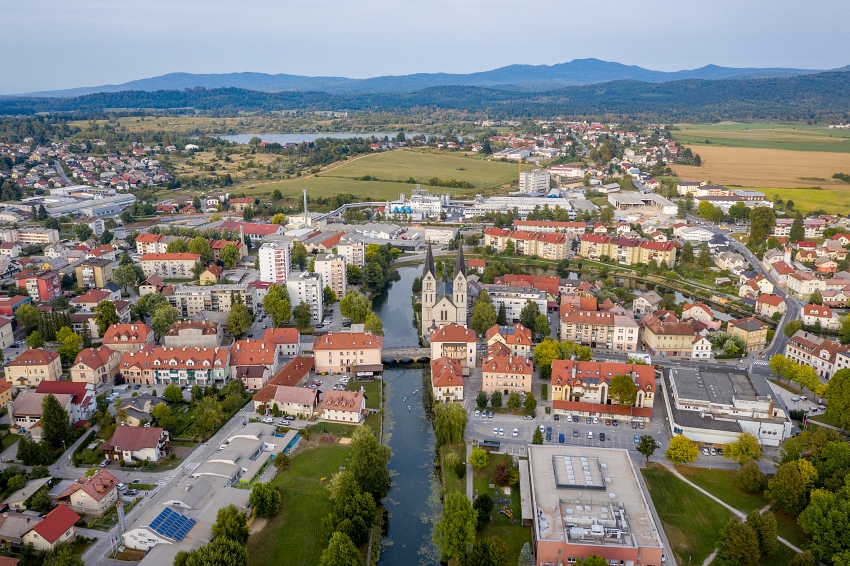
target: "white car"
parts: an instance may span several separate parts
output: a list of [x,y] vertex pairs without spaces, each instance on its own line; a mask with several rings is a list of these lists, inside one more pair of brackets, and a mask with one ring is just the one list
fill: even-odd
[[480,417],[480,410],[475,410],[474,416],[477,418]]
[[282,426],[291,426],[291,421],[287,420],[282,420],[278,423]]
[[274,423],[274,419],[272,417],[268,417],[263,419],[263,422],[268,424],[272,424]]
[[702,451],[703,455],[708,456],[709,454],[709,452],[707,448],[702,448]]
[[518,428],[514,428],[512,434],[513,437],[518,437],[518,433],[519,434]]
[[502,428],[499,429],[499,434],[500,436],[504,436],[504,429]]
[[499,432],[498,428],[496,427],[494,427],[493,432],[494,436],[498,436]]
[[124,484],[120,482],[117,484],[117,488],[121,491],[123,491],[127,489],[127,486]]

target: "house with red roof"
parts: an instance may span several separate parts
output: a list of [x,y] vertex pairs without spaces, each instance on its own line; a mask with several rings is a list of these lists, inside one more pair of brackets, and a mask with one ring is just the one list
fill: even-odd
[[807,304],[803,306],[801,321],[804,326],[814,326],[818,325],[824,329],[837,330],[841,325],[838,315],[832,311],[830,307],[825,305]]
[[145,346],[154,344],[154,333],[150,326],[144,323],[136,323],[127,324],[114,324],[109,327],[104,334],[102,345],[118,352],[138,351],[142,350]]
[[276,346],[268,341],[247,339],[235,342],[231,348],[231,379],[241,379],[248,390],[260,390],[272,376],[276,374],[279,367],[281,358],[277,353]]
[[431,370],[431,375],[432,395],[434,400],[438,402],[462,402],[464,397],[464,381],[462,369],[457,359],[445,357],[434,359],[430,362]]
[[483,275],[486,265],[484,259],[475,258],[467,260],[467,269],[471,272],[476,272]]
[[55,396],[60,395],[71,395],[71,401],[68,410],[70,419],[72,423],[89,420],[96,409],[96,394],[94,385],[90,383],[63,381],[42,381],[35,390],[34,392],[42,395],[51,394]]
[[210,245],[212,252],[212,258],[214,262],[222,261],[221,258],[221,251],[228,245],[232,245],[236,246],[239,253],[239,261],[245,256],[245,250],[240,240],[233,241],[229,240],[211,240]]
[[169,434],[167,430],[155,427],[147,427],[117,426],[113,435],[107,442],[100,446],[101,451],[108,459],[140,462],[156,462],[166,455],[169,447]]
[[104,345],[94,348],[86,348],[79,352],[70,371],[72,381],[95,385],[100,385],[113,380],[116,375],[123,353]]
[[513,355],[508,347],[500,341],[496,341],[488,347],[487,354],[481,362],[482,376],[482,391],[489,394],[498,391],[507,397],[511,392],[522,393],[530,393],[532,384],[533,366],[531,360]]
[[299,331],[295,328],[270,328],[265,330],[262,339],[266,342],[273,344],[279,356],[288,357],[292,357],[300,355],[302,350]]
[[82,517],[65,505],[60,504],[46,515],[22,536],[22,544],[31,544],[36,551],[46,551],[51,550],[59,543],[72,543],[76,537],[75,525]]
[[476,362],[478,334],[472,329],[453,323],[434,330],[430,335],[429,340],[431,347],[431,360],[445,357],[457,360],[460,366],[468,376],[470,368],[475,367]]
[[787,306],[783,298],[776,295],[766,294],[762,294],[757,298],[755,308],[757,314],[770,318],[772,318],[776,313],[783,314],[785,313]]
[[[613,362],[576,361],[572,360],[553,360],[552,365],[551,389],[553,413],[571,416],[623,419],[628,422],[647,422],[651,420],[655,394],[655,371],[652,366]],[[636,385],[637,393],[634,405],[622,405],[608,394],[611,382],[616,376],[626,376]]]
[[366,398],[364,393],[351,391],[335,391],[326,391],[320,405],[323,419],[331,421],[360,425],[364,422],[367,413],[366,406]]
[[498,341],[507,346],[513,356],[528,358],[532,351],[532,334],[531,330],[525,327],[520,322],[512,326],[503,326],[495,325],[488,329],[485,335],[486,342],[488,347],[492,345]]
[[87,515],[100,516],[111,509],[118,500],[119,496],[118,485],[120,481],[104,469],[97,469],[93,475],[85,478],[79,478],[70,486],[56,496],[55,501],[67,504],[72,510],[80,514]]
[[313,349],[315,355],[316,373],[332,373],[355,372],[359,366],[382,366],[381,354],[383,338],[369,333],[352,332],[350,333],[330,333],[314,337]]

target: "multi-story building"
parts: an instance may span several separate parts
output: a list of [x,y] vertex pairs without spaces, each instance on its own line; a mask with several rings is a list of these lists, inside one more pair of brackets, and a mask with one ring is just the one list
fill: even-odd
[[15,321],[14,317],[0,316],[0,348],[4,349],[10,347],[14,344],[15,340],[13,324]]
[[78,287],[101,288],[105,287],[107,283],[111,282],[113,278],[112,260],[103,258],[85,260],[77,265],[75,270]]
[[326,255],[319,255],[315,260],[315,272],[320,274],[323,285],[332,289],[340,300],[344,297],[346,290],[346,262],[344,257],[340,255],[324,254]]
[[110,439],[98,448],[107,459],[118,461],[123,460],[127,462],[157,462],[167,454],[170,443],[169,432],[163,428],[151,427],[140,427],[118,426]]
[[0,230],[0,240],[7,242],[15,242],[19,243],[24,247],[32,245],[54,244],[59,242],[59,230],[43,228],[22,228],[20,229],[6,229]]
[[676,258],[676,246],[671,242],[657,242],[646,240],[615,237],[599,234],[585,234],[580,237],[581,242],[578,255],[585,258],[596,259],[606,258],[627,265],[640,264],[659,263],[668,267],[672,267]]
[[174,290],[167,298],[172,305],[176,308],[182,317],[190,318],[205,310],[217,312],[229,312],[232,304],[232,297],[238,297],[253,315],[257,305],[255,290],[247,284],[232,285],[182,286]]
[[[189,321],[179,321],[169,326],[167,333],[162,338],[162,344],[167,347],[190,347],[215,348],[223,342],[223,325],[209,320],[193,320]],[[151,332],[151,344],[153,344],[153,336]]]
[[435,244],[439,244],[444,245],[457,238],[458,229],[450,226],[446,227],[438,226],[427,226],[425,229],[425,241]]
[[567,236],[563,234],[552,232],[513,231],[497,228],[487,228],[484,232],[484,246],[490,246],[499,252],[504,252],[509,243],[513,243],[515,254],[522,256],[537,256],[545,259],[560,260],[567,257],[569,250],[569,244]]
[[161,385],[174,384],[184,386],[208,386],[214,384],[221,385],[227,382],[231,376],[230,361],[230,350],[226,348],[193,348],[187,347],[179,348],[153,347],[137,352],[125,352],[122,357],[119,368],[127,383],[149,385]]
[[248,197],[242,198],[232,198],[229,200],[230,210],[234,212],[242,212],[249,207],[253,207],[255,203],[254,198]]
[[776,295],[766,294],[761,294],[756,301],[756,313],[765,317],[772,318],[775,313],[785,314],[787,306],[783,298]]
[[639,328],[636,322],[630,317],[602,311],[568,311],[564,309],[561,314],[561,339],[570,341],[594,348],[606,348],[621,351],[637,351],[639,335]]
[[692,321],[663,321],[653,315],[648,315],[643,321],[643,342],[651,355],[663,357],[673,356],[688,357],[694,357],[694,343],[696,335]]
[[547,312],[548,300],[546,291],[532,288],[522,287],[507,285],[487,285],[483,285],[489,296],[496,311],[498,312],[503,304],[506,310],[506,318],[509,323],[515,323],[519,321],[521,312],[529,300],[537,305],[538,312],[542,314]]
[[315,361],[315,372],[320,373],[332,373],[355,372],[358,366],[373,366],[382,364],[381,354],[383,338],[369,333],[350,332],[352,333],[330,333],[315,337],[313,346]]
[[578,237],[586,232],[587,226],[586,222],[560,221],[528,220],[514,220],[513,226],[515,230],[521,231],[541,233],[560,233],[571,239]]
[[841,323],[837,313],[834,313],[830,307],[825,305],[808,304],[803,306],[801,321],[804,326],[818,326],[823,329],[836,330],[840,328]]
[[457,360],[462,370],[469,374],[469,369],[476,366],[477,346],[477,333],[473,330],[453,323],[436,329],[431,332],[429,339],[431,347],[431,359],[446,358]]
[[219,228],[222,230],[234,230],[248,238],[253,246],[267,238],[274,236],[283,236],[285,229],[283,225],[248,222],[224,221]]
[[486,331],[485,337],[487,346],[492,346],[495,342],[500,342],[510,349],[512,356],[528,358],[532,352],[532,332],[520,323],[510,326],[503,326],[495,325]]
[[850,366],[850,345],[842,345],[801,330],[795,333],[787,342],[785,348],[785,356],[795,362],[813,367],[820,378],[830,379],[835,372]]
[[310,306],[311,320],[314,324],[321,322],[323,315],[323,291],[324,287],[322,274],[305,271],[298,274],[291,274],[289,278],[286,282],[286,287],[290,297],[291,304],[293,308],[297,307],[302,302]]
[[[819,239],[823,238],[824,231],[826,227],[826,222],[819,218],[808,218],[803,220],[804,234],[804,239]],[[772,236],[778,237],[789,237],[794,222],[794,218],[782,218],[776,220]]]
[[104,334],[102,345],[119,352],[139,351],[150,345],[154,345],[154,333],[150,326],[144,323],[136,323],[127,324],[114,324],[109,327]]
[[[43,415],[43,402],[48,393],[38,393],[34,391],[24,390],[19,393],[14,401],[10,411],[11,415],[12,431],[22,435],[29,432],[34,440],[40,441],[43,430],[39,423]],[[64,393],[51,393],[70,417],[74,413],[72,405],[74,394]],[[73,424],[69,419],[69,424]]]
[[89,227],[92,231],[93,237],[99,239],[106,229],[103,218],[86,216],[74,220],[75,224],[83,224]]
[[361,268],[365,266],[365,243],[354,241],[343,238],[336,246],[337,254],[343,256],[346,264],[354,265]]
[[0,298],[0,315],[8,317],[14,317],[18,309],[21,306],[25,304],[32,304],[32,301],[29,296],[17,295],[18,296]]
[[283,358],[278,355],[275,344],[261,340],[254,340],[248,339],[235,342],[231,348],[230,357],[232,379],[241,379],[247,389],[257,391],[263,387],[277,372]]
[[[615,418],[624,418],[629,421],[650,421],[655,395],[655,369],[651,366],[627,363],[563,360],[554,360],[552,364],[551,391],[554,413],[575,416],[593,416]],[[636,397],[633,405],[623,405],[609,394],[610,381],[617,376],[628,376],[636,384]]]
[[22,254],[22,249],[20,245],[14,242],[2,242],[0,245],[0,257],[4,256],[13,259],[18,257]]
[[432,359],[430,363],[431,369],[432,398],[437,402],[462,402],[464,393],[464,383],[462,367],[456,358],[442,357],[440,358]]
[[67,408],[68,414],[72,424],[84,420],[89,420],[97,407],[95,385],[91,383],[72,382],[64,380],[58,381],[41,381],[35,391],[35,393],[43,397],[49,394],[56,395],[71,395],[71,403]]
[[496,342],[488,347],[487,354],[481,363],[482,375],[482,390],[488,394],[498,391],[506,396],[513,392],[521,393],[527,393],[531,392],[533,370],[532,360],[511,355],[510,349],[500,342]]
[[360,425],[365,421],[366,411],[366,399],[364,394],[360,392],[346,391],[327,391],[320,405],[323,419],[331,421]]
[[816,291],[823,292],[826,288],[826,282],[806,272],[795,272],[788,275],[786,281],[786,290],[788,294],[802,301],[808,301],[809,297]]
[[66,502],[73,511],[92,516],[101,516],[115,505],[119,496],[118,485],[120,481],[104,469],[96,469],[94,475],[84,478],[80,478],[67,488],[56,496],[57,501]]
[[232,245],[236,247],[239,253],[238,257],[240,261],[246,254],[241,242],[237,240],[233,241],[225,240],[211,240],[210,245],[212,252],[212,257],[213,261],[221,261],[221,251],[228,245]]
[[56,352],[40,349],[28,349],[5,367],[5,380],[15,386],[21,388],[36,386],[42,381],[54,381],[59,379],[62,374],[60,356]]
[[[290,357],[300,356],[302,349],[299,331],[295,328],[270,328],[265,330],[262,339],[266,342],[273,344],[279,356]],[[311,359],[311,368],[312,366],[312,357]]]
[[742,319],[730,320],[727,324],[727,332],[731,335],[738,335],[743,339],[747,346],[747,353],[755,352],[764,348],[766,344],[768,327],[766,324],[752,317]]
[[113,380],[118,372],[118,366],[122,357],[122,353],[103,345],[97,348],[90,348],[84,349],[78,354],[70,371],[72,381],[100,385]]
[[50,302],[61,295],[61,275],[58,271],[49,270],[45,271],[27,271],[19,273],[15,276],[18,286],[29,295],[32,300],[43,302]]
[[260,271],[260,281],[278,284],[285,283],[289,277],[291,266],[291,252],[292,240],[280,241],[267,242],[262,245],[258,252]]
[[193,269],[202,257],[198,254],[188,253],[155,253],[141,256],[140,263],[146,277],[156,275],[165,278],[170,278],[185,279],[194,277]]
[[542,169],[537,169],[529,171],[521,171],[519,179],[519,193],[545,193],[549,191],[550,185],[550,175],[549,171]]

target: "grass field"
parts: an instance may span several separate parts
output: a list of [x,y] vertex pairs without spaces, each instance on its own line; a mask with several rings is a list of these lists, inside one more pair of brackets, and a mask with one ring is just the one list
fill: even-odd
[[[453,492],[458,492],[466,495],[466,478],[459,478],[453,469],[442,466],[443,480],[443,485],[446,494]],[[466,461],[466,446],[463,442],[458,444],[448,445],[441,447],[441,457],[444,458],[450,452],[456,453],[463,463]]]
[[[497,536],[506,542],[510,550],[507,563],[512,564],[517,562],[521,548],[525,542],[530,541],[531,535],[530,528],[521,526],[521,509],[520,492],[517,486],[513,486],[510,496],[505,498],[510,500],[509,506],[515,517],[514,522],[499,512],[504,504],[495,504],[491,514],[492,518],[488,526],[478,533],[478,540],[492,536]],[[512,458],[507,455],[491,454],[488,466],[479,470],[473,470],[473,487],[477,494],[488,493],[494,500],[505,495],[497,495],[488,487],[496,467],[502,461],[511,462]]]
[[641,470],[677,562],[681,564],[701,564],[716,547],[720,539],[722,529],[732,514],[722,506],[678,479],[670,472],[660,465]]
[[347,391],[360,391],[361,386],[365,389],[366,401],[366,407],[372,409],[381,409],[381,381],[380,379],[369,382],[350,382],[347,386]]
[[282,557],[286,557],[286,562],[293,564],[317,564],[326,545],[324,538],[319,535],[321,520],[331,512],[331,504],[320,478],[330,478],[344,464],[351,446],[322,443],[313,438],[293,459],[289,468],[276,476],[272,483],[281,489],[283,500],[280,513],[269,520],[264,529],[250,537],[247,544],[249,566],[264,566],[281,563]]
[[[748,187],[766,187],[789,188],[816,186],[850,189],[850,185],[832,179],[832,175],[839,172],[850,173],[850,157],[845,153],[833,152],[799,151],[775,149],[736,147],[724,147],[716,145],[692,147],[692,151],[700,155],[702,162],[700,167],[685,165],[674,165],[673,169],[682,180],[705,180],[726,185],[738,185]],[[824,179],[815,181],[809,179]]]
[[[303,189],[307,189],[308,195],[315,197],[349,193],[358,197],[380,200],[395,199],[403,192],[409,195],[415,186],[404,181],[412,177],[425,188],[435,193],[449,193],[455,196],[466,196],[487,192],[517,179],[518,169],[516,164],[488,161],[473,156],[465,157],[459,153],[447,153],[430,151],[412,150],[380,153],[356,159],[315,176],[261,184],[240,189],[250,196],[268,194],[277,189],[286,197],[298,197]],[[459,189],[443,187],[426,187],[428,180],[434,177],[467,181],[473,185],[473,189]],[[363,181],[355,180],[367,175],[387,181]],[[534,165],[524,165],[524,168],[531,169]]]
[[836,214],[850,214],[850,185],[845,188],[823,189],[811,188],[779,189],[773,188],[755,188],[765,193],[768,199],[780,198],[784,201],[793,200],[795,207],[803,212],[822,210]]
[[736,471],[732,470],[699,468],[687,466],[678,466],[677,470],[685,477],[733,507],[745,513],[749,513],[754,509],[760,509],[767,505],[768,501],[760,494],[749,494],[738,489],[734,484]]
[[710,140],[712,146],[716,145],[730,147],[774,149],[815,152],[850,152],[850,131],[844,130],[829,129],[821,125],[762,123],[721,122],[716,124],[678,124],[679,131],[673,131],[673,138],[682,143],[699,147],[700,156],[706,140]]

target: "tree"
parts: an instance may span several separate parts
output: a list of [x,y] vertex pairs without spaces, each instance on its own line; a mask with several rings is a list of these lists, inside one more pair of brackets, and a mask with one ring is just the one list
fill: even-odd
[[777,375],[781,379],[786,375],[792,362],[782,354],[776,354],[771,357],[768,364],[773,373]]
[[370,312],[366,318],[364,324],[364,328],[365,332],[371,333],[377,336],[384,336],[383,324],[380,318],[374,313]]
[[547,316],[544,314],[540,314],[535,317],[533,328],[538,337],[538,339],[542,339],[550,335],[550,329]]
[[113,281],[118,285],[124,288],[125,292],[128,287],[134,285],[137,280],[137,273],[132,264],[127,264],[119,267],[113,271]]
[[557,340],[546,338],[534,348],[533,358],[535,363],[539,369],[542,377],[547,378],[551,377],[551,369],[552,361],[556,359],[560,359],[561,353],[560,345]]
[[[823,305],[823,298],[821,293],[819,290],[815,290],[814,292],[810,294],[809,299],[809,303],[817,305]],[[821,321],[816,321],[819,322]]]
[[39,331],[34,331],[27,337],[26,342],[28,348],[33,349],[41,349],[44,345],[44,339]]
[[527,328],[533,331],[535,330],[535,320],[540,313],[537,304],[529,299],[524,306],[520,314],[520,322]]
[[151,414],[156,420],[159,427],[170,430],[174,423],[173,413],[169,407],[164,403],[161,402],[152,408]]
[[42,401],[42,416],[41,421],[42,435],[42,439],[50,449],[55,450],[62,446],[62,441],[66,440],[70,437],[71,431],[69,416],[67,411],[62,406],[53,394],[47,394]]
[[733,460],[742,465],[748,461],[761,459],[761,449],[758,439],[752,434],[748,432],[744,432],[739,436],[737,441],[727,444],[724,451],[724,458],[728,458]]
[[748,219],[750,215],[750,209],[742,202],[737,202],[729,208],[728,215],[732,218],[736,220],[744,219]]
[[824,396],[828,401],[826,412],[826,416],[829,421],[839,424],[842,428],[846,429],[850,428],[850,368],[845,368],[836,372],[828,382]]
[[755,533],[757,537],[761,555],[766,556],[770,556],[774,554],[778,548],[777,531],[777,522],[773,513],[768,511],[762,514],[758,510],[754,510],[746,517],[746,523]]
[[74,225],[74,233],[78,241],[85,241],[92,237],[93,232],[91,228],[86,224],[79,223]]
[[489,462],[489,452],[483,449],[476,447],[474,447],[471,452],[469,459],[470,464],[476,469],[481,469],[487,466]]
[[638,444],[637,449],[638,452],[645,456],[648,465],[649,458],[650,458],[658,448],[658,444],[654,437],[650,435],[642,435]]
[[516,254],[515,245],[513,240],[509,238],[504,247],[504,251],[503,253],[508,256],[512,256]]
[[708,246],[707,242],[703,242],[699,245],[698,250],[699,254],[696,258],[696,266],[701,269],[705,269],[709,268],[712,264],[711,253]]
[[490,520],[490,514],[492,511],[494,506],[492,498],[486,493],[477,496],[473,503],[473,509],[475,509],[477,516],[477,528],[482,529]]
[[319,564],[319,566],[363,566],[359,550],[345,533],[339,532],[334,532],[331,536],[328,546],[322,554]]
[[179,238],[172,241],[167,245],[166,250],[167,253],[188,253],[188,242],[181,238]]
[[238,338],[244,335],[248,330],[253,322],[253,318],[244,304],[240,300],[231,304],[231,310],[227,318],[226,325],[226,333],[233,338]]
[[294,266],[297,265],[300,270],[306,269],[307,265],[307,259],[308,253],[305,246],[300,242],[298,242],[293,245],[291,253],[291,261]]
[[99,241],[101,245],[106,245],[110,243],[114,238],[114,233],[109,230],[104,230],[100,237]]
[[348,535],[355,544],[361,544],[368,540],[369,530],[375,521],[376,509],[375,501],[369,493],[363,491],[350,471],[344,470],[334,475],[329,484],[328,489],[333,506],[333,512],[323,520],[323,525],[328,532],[341,531]]
[[371,312],[371,299],[360,293],[353,290],[349,290],[340,302],[340,313],[351,320],[352,324],[363,324],[368,316]]
[[812,537],[808,546],[817,561],[833,562],[833,558],[837,555],[842,555],[840,561],[835,561],[835,564],[847,564],[848,552],[850,548],[850,502],[848,502],[846,488],[839,493],[834,493],[825,489],[814,489],[811,494],[811,503],[799,514],[798,523],[804,532]]
[[[362,270],[358,266],[351,264],[346,264],[346,280],[349,285],[357,285],[361,283],[362,279]],[[421,293],[421,286],[420,291]]]
[[736,472],[735,485],[744,492],[753,494],[763,492],[765,485],[765,475],[761,472],[757,463],[753,460],[749,460],[742,465],[740,469]]
[[45,552],[41,557],[41,562],[42,566],[84,566],[85,563],[75,549],[67,543],[57,543],[52,549]]
[[532,444],[537,445],[542,445],[544,440],[543,435],[544,434],[540,431],[539,427],[538,427],[534,429]]
[[178,317],[178,311],[168,303],[158,306],[152,317],[151,326],[157,340],[161,339],[167,332],[169,327],[177,321]]
[[731,518],[724,530],[723,537],[717,555],[717,559],[722,566],[757,566],[759,562],[760,550],[758,537],[754,531],[748,524],[740,522]]
[[307,327],[311,324],[312,316],[310,305],[302,301],[293,311],[294,322],[298,328],[302,329]]
[[480,334],[483,334],[496,323],[497,318],[496,313],[489,296],[486,291],[482,290],[478,296],[472,310],[471,323],[472,328]]
[[252,206],[247,206],[243,211],[243,220],[247,222],[253,220],[254,216],[254,210]]
[[794,218],[789,234],[789,239],[791,242],[796,244],[798,241],[803,240],[805,236],[805,232],[802,214],[799,212],[797,212]]
[[518,392],[511,392],[508,397],[507,406],[511,411],[519,409],[522,405],[522,400]]
[[97,326],[99,335],[103,336],[108,328],[112,325],[120,323],[120,318],[118,314],[114,303],[110,301],[100,301],[92,311],[96,314],[95,318],[95,322]]
[[534,557],[530,546],[527,541],[523,546],[520,553],[518,561],[518,566],[534,566]]
[[26,329],[30,333],[37,329],[41,321],[41,311],[32,305],[30,304],[22,304],[15,312],[15,317]]
[[213,540],[225,539],[230,540],[243,545],[247,542],[249,534],[247,522],[247,516],[242,512],[233,504],[219,508],[216,521],[212,527]]
[[535,410],[536,410],[537,402],[533,395],[533,393],[529,391],[526,395],[524,403],[524,409],[528,414],[533,415]]
[[28,498],[25,502],[27,510],[37,511],[41,513],[47,513],[52,507],[52,498],[46,485]]
[[285,214],[281,213],[277,213],[273,215],[273,216],[270,223],[272,224],[281,225],[285,225],[286,223],[286,218]]
[[467,423],[467,414],[462,404],[456,403],[439,403],[434,408],[435,422],[434,420],[435,435],[439,445],[453,444],[462,443]]
[[183,401],[183,393],[180,388],[180,387],[174,384],[168,384],[163,391],[162,395],[164,399],[170,403],[177,403]]
[[235,244],[230,243],[225,245],[220,253],[220,258],[226,269],[232,268],[241,259],[239,249]]
[[[792,558],[788,564],[788,566],[816,566],[816,561],[813,554],[810,550],[806,550],[802,552],[797,554]],[[836,563],[836,566],[847,566],[847,563],[841,564]]]
[[276,468],[280,471],[284,470],[289,467],[291,463],[291,459],[286,453],[280,452],[275,458],[274,463]]
[[458,558],[464,555],[468,547],[474,542],[477,523],[477,514],[466,495],[456,492],[447,493],[440,520],[434,526],[432,537],[435,545],[440,548],[443,559],[447,561],[451,558]]
[[[220,539],[199,547],[186,556],[182,566],[247,566],[247,552],[243,545],[228,539]],[[175,558],[175,564],[179,559]]]
[[497,316],[497,324],[501,326],[506,326],[507,322],[506,307],[504,302],[500,302],[499,309]]
[[285,284],[272,284],[269,288],[263,300],[263,308],[272,318],[272,322],[275,327],[279,327],[283,324],[288,323],[292,315],[291,302],[289,294]]
[[755,207],[750,214],[750,237],[749,242],[754,244],[756,247],[760,247],[769,237],[775,225],[776,219],[773,209],[766,207]]
[[799,320],[790,320],[785,326],[783,332],[788,337],[794,336],[793,335],[802,328],[802,322]]
[[61,344],[57,349],[57,353],[59,353],[61,358],[61,363],[66,366],[72,365],[80,350],[82,339],[79,335],[73,332],[69,327],[65,326],[60,329],[56,336],[57,342]]
[[680,261],[683,263],[687,263],[689,264],[694,262],[694,253],[693,246],[690,241],[686,241],[682,248],[680,255]]
[[268,516],[276,514],[280,507],[282,499],[281,494],[277,489],[269,483],[259,482],[255,482],[249,497],[249,504],[253,507],[256,514],[260,516]]
[[331,306],[338,302],[338,298],[335,291],[329,286],[325,286],[323,290],[323,303],[328,306]]
[[494,408],[501,408],[503,403],[503,397],[501,391],[496,390],[492,392],[490,399],[491,405]]
[[487,539],[474,543],[473,547],[463,556],[461,557],[460,566],[505,566],[509,550],[506,543],[500,538],[496,537],[488,537]]
[[677,435],[672,438],[668,448],[665,453],[665,458],[670,461],[676,464],[681,464],[693,462],[697,459],[699,452],[697,447],[693,442],[683,435]]
[[360,427],[354,432],[352,439],[349,468],[363,491],[370,493],[375,501],[380,501],[385,497],[391,484],[387,464],[391,456],[390,448],[379,443],[371,429],[367,427]]
[[635,383],[631,377],[627,375],[616,375],[610,380],[609,389],[609,395],[617,404],[627,406],[632,406],[636,403],[637,389]]
[[489,397],[486,392],[480,390],[476,397],[476,406],[480,409],[485,409],[489,402]]
[[768,486],[764,493],[765,497],[770,501],[772,508],[796,516],[806,507],[807,491],[805,482],[797,466],[793,463],[784,464],[778,468],[773,478],[768,481]]
[[577,566],[608,566],[608,561],[601,557],[595,554],[591,554],[583,559],[578,559],[576,563]]

